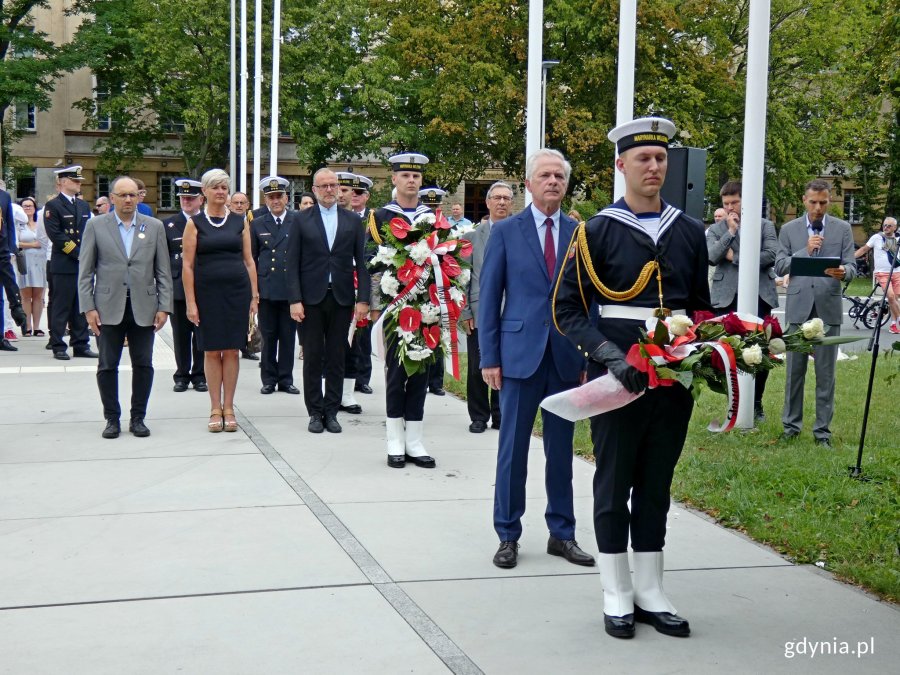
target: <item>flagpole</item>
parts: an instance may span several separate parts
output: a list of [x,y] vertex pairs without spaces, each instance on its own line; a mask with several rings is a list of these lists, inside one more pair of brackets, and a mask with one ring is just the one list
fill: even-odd
[[[542,45],[543,41],[543,0],[529,0],[528,41],[527,91],[526,110],[526,158],[542,147],[541,129],[542,91],[541,87],[543,55]],[[526,189],[525,198],[526,205],[532,201],[530,193]]]
[[232,182],[237,185],[240,192],[247,193],[246,176],[248,109],[248,86],[247,53],[248,49],[247,28],[247,0],[241,0],[241,37],[240,41],[241,81],[240,112],[240,146],[237,182]]
[[262,0],[256,0],[255,7],[254,60],[254,121],[253,162],[252,202],[254,210],[260,205],[258,185],[260,181],[261,141],[261,103],[262,81]]
[[230,0],[230,84],[229,137],[229,175],[232,180],[232,185],[235,185],[237,169],[236,136],[237,129],[236,120],[236,89],[237,83],[236,60],[236,0]]
[[278,175],[279,122],[280,71],[281,18],[281,0],[274,0],[273,13],[273,47],[271,113],[270,163],[270,175]]
[[[636,40],[636,14],[637,0],[620,0],[619,36],[616,109],[616,127],[633,119],[634,111],[634,83]],[[614,166],[614,201],[624,197],[625,189],[624,177]],[[619,156],[616,150],[615,157]]]

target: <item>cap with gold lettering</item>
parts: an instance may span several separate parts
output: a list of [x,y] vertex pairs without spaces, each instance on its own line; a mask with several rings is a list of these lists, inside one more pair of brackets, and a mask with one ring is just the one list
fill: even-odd
[[279,176],[268,176],[260,181],[259,188],[264,194],[285,193],[289,185],[289,181]]
[[348,172],[334,172],[338,180],[338,184],[343,187],[354,187],[355,174]]
[[177,178],[173,181],[175,188],[175,195],[179,197],[196,197],[201,195],[202,191],[202,186],[200,182],[189,178]]
[[441,205],[443,197],[447,194],[445,190],[435,187],[429,187],[419,190],[419,198],[424,205],[432,208]]
[[82,165],[73,165],[67,167],[61,168],[54,171],[58,179],[67,178],[78,181],[84,180],[82,172]]
[[423,173],[425,165],[429,163],[429,159],[424,155],[416,153],[403,153],[394,155],[388,159],[393,172],[402,172],[406,171]]
[[373,181],[367,177],[359,174],[355,174],[354,179],[353,190],[361,190],[367,192],[370,190],[373,185]]
[[645,117],[632,120],[616,127],[608,133],[608,139],[616,144],[618,153],[620,154],[633,147],[649,145],[667,148],[671,139],[675,135],[676,127],[670,120],[658,117]]

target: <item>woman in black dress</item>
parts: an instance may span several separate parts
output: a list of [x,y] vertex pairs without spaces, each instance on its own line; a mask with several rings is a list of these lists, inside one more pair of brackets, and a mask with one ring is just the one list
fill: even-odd
[[258,301],[257,276],[251,252],[249,226],[243,217],[229,212],[226,207],[230,184],[229,176],[221,169],[212,169],[204,174],[201,180],[206,206],[201,213],[188,220],[183,237],[183,276],[188,320],[198,327],[198,347],[205,352],[205,369],[211,403],[211,412],[208,428],[211,432],[236,431],[238,427],[233,408],[239,367],[239,350],[246,343],[249,314],[257,312]]

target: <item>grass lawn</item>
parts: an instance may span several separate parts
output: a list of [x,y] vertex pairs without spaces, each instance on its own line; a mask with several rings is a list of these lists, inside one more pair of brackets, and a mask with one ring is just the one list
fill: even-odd
[[[832,427],[834,451],[815,447],[810,430],[814,414],[814,376],[810,365],[805,399],[804,432],[797,441],[787,444],[776,441],[781,432],[780,415],[783,406],[784,370],[776,369],[769,377],[764,405],[769,419],[754,431],[713,434],[706,430],[707,423],[724,415],[724,397],[705,391],[694,411],[685,448],[675,474],[672,497],[712,516],[721,524],[739,530],[768,545],[796,563],[818,564],[842,579],[864,587],[891,601],[900,601],[900,425],[897,412],[900,378],[887,382],[888,374],[900,372],[900,356],[878,358],[862,466],[868,481],[849,479],[847,466],[855,465],[871,357],[865,352],[857,360],[838,363],[835,417]],[[576,424],[575,452],[590,458],[592,451],[587,420]],[[462,382],[447,378],[447,390],[465,399],[465,355],[461,355]],[[540,417],[534,430],[540,434]]]

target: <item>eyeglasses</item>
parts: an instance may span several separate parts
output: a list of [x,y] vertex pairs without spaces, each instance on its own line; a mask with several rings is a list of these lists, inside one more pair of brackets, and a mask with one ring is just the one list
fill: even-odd
[[339,188],[339,184],[335,183],[328,183],[330,184],[315,185],[312,187],[324,190],[335,190]]
[[138,194],[132,193],[113,193],[113,195],[119,198],[124,199],[136,199],[138,196]]
[[504,201],[509,202],[513,201],[511,196],[498,195],[493,195],[489,198],[493,201]]

